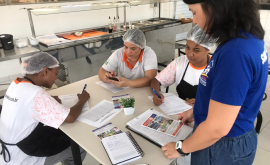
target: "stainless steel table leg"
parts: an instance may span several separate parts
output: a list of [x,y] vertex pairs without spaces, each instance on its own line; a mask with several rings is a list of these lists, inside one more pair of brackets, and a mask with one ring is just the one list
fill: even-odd
[[70,138],[71,146],[72,154],[74,162],[75,165],[82,165],[82,163],[80,151],[79,145],[77,143],[71,139]]

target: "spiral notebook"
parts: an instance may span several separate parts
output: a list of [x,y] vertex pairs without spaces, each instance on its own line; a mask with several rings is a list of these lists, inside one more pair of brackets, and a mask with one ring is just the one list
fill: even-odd
[[122,133],[115,135],[103,138],[101,141],[113,165],[120,165],[125,164],[132,161],[142,158],[144,155],[144,153],[133,137],[130,132],[124,132],[126,133]]

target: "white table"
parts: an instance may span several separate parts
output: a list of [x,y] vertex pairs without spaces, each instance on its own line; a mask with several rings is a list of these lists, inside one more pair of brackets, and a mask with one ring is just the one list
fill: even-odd
[[[85,84],[87,84],[86,91],[90,93],[90,97],[89,104],[90,108],[92,107],[104,99],[112,102],[111,96],[113,96],[125,94],[129,94],[130,96],[135,98],[135,111],[134,115],[126,116],[123,111],[109,121],[125,132],[130,130],[125,128],[127,122],[131,120],[145,111],[151,108],[162,112],[158,107],[154,105],[152,101],[147,97],[151,95],[150,87],[138,88],[129,88],[115,94],[108,90],[94,83],[100,81],[97,75],[89,78],[76,82],[60,88],[49,91],[50,95],[61,95],[79,93],[81,92]],[[65,123],[60,126],[60,129],[70,137],[74,141],[84,149],[92,156],[103,165],[110,165],[111,163],[108,156],[101,143],[101,140],[91,132],[95,127],[86,124],[79,121],[75,121],[74,123]],[[160,148],[153,144],[149,142],[140,136],[130,131],[137,142],[144,152],[145,154],[143,158],[137,160],[130,163],[128,163],[133,165],[137,164],[162,165],[167,165],[173,160],[168,160],[163,154]],[[172,118],[177,119],[177,116],[172,116]]]

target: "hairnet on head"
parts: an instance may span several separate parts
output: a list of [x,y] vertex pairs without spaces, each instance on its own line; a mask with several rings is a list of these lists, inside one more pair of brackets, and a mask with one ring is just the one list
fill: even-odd
[[45,52],[40,52],[33,55],[33,56],[23,61],[21,65],[21,71],[23,75],[30,74],[35,74],[40,72],[46,67],[50,68],[51,69],[58,67],[59,67],[59,63],[57,59],[51,55]]
[[141,49],[144,49],[146,45],[146,41],[144,33],[141,30],[137,29],[131,29],[129,30],[124,34],[123,39],[124,42],[129,42],[137,46]]
[[214,39],[208,35],[197,25],[195,26],[188,32],[187,36],[187,40],[190,40],[203,47],[208,48],[206,49],[210,50],[214,47],[215,47],[217,39]]

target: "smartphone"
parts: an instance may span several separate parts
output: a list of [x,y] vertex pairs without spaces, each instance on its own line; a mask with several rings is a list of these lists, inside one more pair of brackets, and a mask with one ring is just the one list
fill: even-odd
[[109,77],[108,77],[110,80],[119,81],[117,78]]

